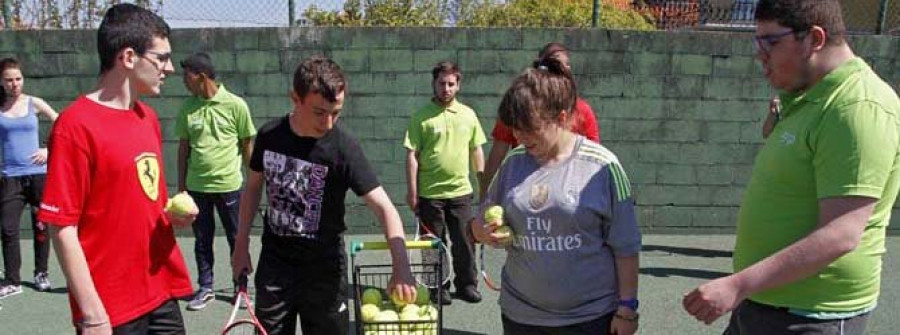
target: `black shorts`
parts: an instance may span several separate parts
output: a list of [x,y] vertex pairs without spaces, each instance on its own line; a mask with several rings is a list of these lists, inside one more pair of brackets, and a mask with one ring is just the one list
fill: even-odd
[[296,334],[298,316],[303,334],[347,334],[349,321],[349,311],[346,304],[348,291],[346,264],[346,255],[343,251],[343,247],[332,257],[326,257],[319,259],[287,259],[266,251],[261,252],[255,279],[255,284],[257,289],[255,311],[258,318],[269,334]]

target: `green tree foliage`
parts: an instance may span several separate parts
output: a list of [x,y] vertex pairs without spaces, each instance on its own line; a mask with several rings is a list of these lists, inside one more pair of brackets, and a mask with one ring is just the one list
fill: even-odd
[[[593,1],[589,0],[515,0],[504,3],[497,3],[490,1],[469,0],[462,2],[460,19],[457,25],[485,27],[495,26],[514,27],[590,27],[593,7]],[[652,30],[653,26],[651,22],[635,10],[623,10],[608,4],[603,4],[601,8],[601,15],[600,26],[605,28],[622,29]]]
[[[108,7],[125,1],[119,0],[72,0],[65,2],[57,0],[11,0],[11,20],[13,29],[60,29],[95,28]],[[128,2],[159,12],[163,5],[163,0],[137,0]],[[59,6],[66,4],[65,9]]]
[[[473,27],[590,27],[591,23],[593,0],[509,0],[505,2],[498,2],[494,0],[348,0],[341,11],[331,11],[321,10],[314,6],[309,7],[303,14],[308,23],[315,26],[443,26],[448,22],[455,22],[456,26]],[[611,5],[604,4],[601,9],[601,28],[648,30],[654,29],[651,16],[642,14],[634,10],[623,10]]]
[[312,25],[319,26],[442,26],[449,12],[446,5],[449,1],[443,0],[347,0],[342,10],[338,11],[331,11],[321,10],[314,5],[307,8],[303,15]]

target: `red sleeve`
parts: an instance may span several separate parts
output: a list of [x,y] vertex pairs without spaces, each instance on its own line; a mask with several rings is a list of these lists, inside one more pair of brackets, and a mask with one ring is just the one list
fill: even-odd
[[52,130],[49,139],[49,156],[46,183],[38,216],[38,221],[59,226],[66,226],[78,224],[91,182],[91,152],[83,145],[89,141],[85,136],[71,130],[65,117],[61,116]]
[[497,119],[495,123],[494,127],[492,131],[492,136],[495,141],[503,142],[509,144],[512,149],[518,146],[518,142],[511,130],[498,119]]
[[582,135],[591,140],[600,143],[601,140],[600,135],[600,130],[593,111],[589,104],[581,98],[576,100],[575,113],[577,117],[576,121],[577,121],[575,132]]

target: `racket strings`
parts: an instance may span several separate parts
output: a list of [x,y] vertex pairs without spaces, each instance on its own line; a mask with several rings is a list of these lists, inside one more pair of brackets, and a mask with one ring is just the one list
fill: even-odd
[[[421,264],[414,275],[419,283],[431,289],[435,289],[439,286],[446,286],[450,280],[450,268],[451,264],[448,257],[449,250],[441,238],[436,234],[416,216],[417,229],[415,235],[415,240],[420,241],[437,241],[440,250],[434,249],[423,249],[419,252]],[[428,269],[433,266],[433,269]]]

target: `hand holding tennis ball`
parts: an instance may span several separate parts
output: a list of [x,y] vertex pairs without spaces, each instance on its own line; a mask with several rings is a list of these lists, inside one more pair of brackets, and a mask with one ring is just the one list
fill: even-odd
[[164,210],[169,213],[182,216],[192,215],[190,214],[196,215],[198,212],[198,208],[192,197],[185,192],[178,193],[170,199],[168,201]]
[[395,307],[395,308],[400,309],[402,310],[404,306],[405,306],[410,303],[412,303],[415,301],[407,301],[402,298],[398,290],[394,290],[391,295],[391,301]]
[[504,212],[503,208],[497,205],[495,205],[490,207],[485,211],[484,216],[485,223],[490,224],[494,224],[496,228],[493,231],[494,236],[500,240],[504,244],[508,243],[509,239],[512,235],[512,232],[509,226],[504,225],[503,220],[502,220]]

